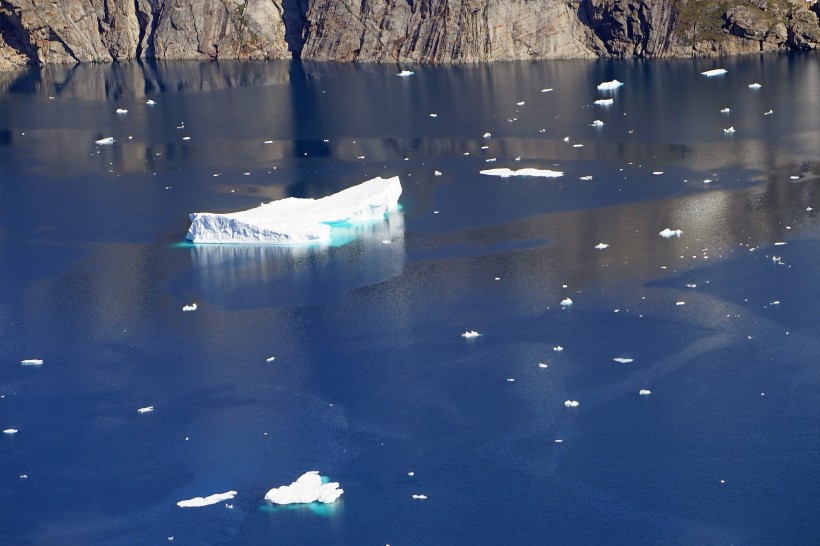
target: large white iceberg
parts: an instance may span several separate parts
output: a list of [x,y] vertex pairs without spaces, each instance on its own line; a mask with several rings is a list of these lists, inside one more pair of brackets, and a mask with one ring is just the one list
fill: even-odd
[[480,174],[494,176],[506,177],[517,176],[546,177],[558,177],[563,176],[563,172],[549,170],[530,168],[523,168],[514,171],[508,168],[498,168],[479,171]]
[[191,224],[186,238],[195,243],[237,243],[296,244],[330,242],[332,223],[382,219],[385,214],[398,208],[398,200],[402,190],[398,176],[386,179],[378,177],[320,199],[304,198],[288,198],[271,202],[249,210],[225,214],[211,213],[194,213],[190,215]]
[[206,497],[197,497],[188,500],[184,500],[177,502],[177,506],[184,508],[198,507],[202,507],[218,503],[224,500],[229,500],[234,498],[238,491],[229,491],[225,493],[210,495]]
[[335,482],[324,483],[318,471],[308,471],[291,484],[272,489],[263,497],[268,501],[280,505],[319,502],[324,503],[331,503],[337,500],[344,491],[339,487],[339,483]]

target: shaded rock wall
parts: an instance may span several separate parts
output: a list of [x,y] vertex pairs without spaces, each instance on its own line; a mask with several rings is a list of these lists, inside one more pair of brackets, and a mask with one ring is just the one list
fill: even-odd
[[274,59],[295,56],[313,60],[438,63],[581,57],[658,57],[715,55],[816,48],[820,45],[820,5],[817,1],[789,0],[58,0],[0,0],[0,70],[30,64],[109,62],[136,58],[183,59]]

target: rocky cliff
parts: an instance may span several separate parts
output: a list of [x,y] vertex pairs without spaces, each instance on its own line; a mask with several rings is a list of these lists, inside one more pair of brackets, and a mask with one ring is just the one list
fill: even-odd
[[794,49],[816,49],[820,43],[820,3],[813,0],[515,0],[0,0],[0,70],[31,64],[116,61],[138,58],[185,59],[263,59],[299,57],[316,60],[442,63],[580,57],[656,57],[718,55]]

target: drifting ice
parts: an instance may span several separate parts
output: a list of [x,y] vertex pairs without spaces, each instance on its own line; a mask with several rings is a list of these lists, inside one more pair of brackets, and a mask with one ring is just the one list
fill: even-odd
[[110,145],[114,143],[115,141],[113,137],[106,137],[95,141],[95,144],[100,145]]
[[731,134],[735,133],[735,130],[733,126],[728,128],[723,129],[724,133],[727,134]]
[[528,168],[519,169],[514,171],[508,168],[497,168],[497,169],[480,170],[480,174],[503,177],[520,176],[545,177],[558,177],[563,176],[563,172],[542,169]]
[[413,75],[414,73],[413,71],[403,70],[399,73],[395,75],[402,77],[407,77]]
[[477,337],[483,335],[478,332],[473,330],[469,330],[471,331],[465,331],[465,332],[461,334],[461,336],[468,339]]
[[567,297],[560,302],[560,305],[563,307],[568,307],[572,305],[573,303],[571,299]]
[[398,200],[402,190],[398,176],[386,179],[378,177],[320,199],[288,198],[271,202],[249,210],[226,214],[208,213],[196,213],[189,215],[192,222],[186,238],[195,243],[236,243],[295,244],[329,242],[331,234],[331,223],[381,219],[385,214],[398,208]]
[[665,238],[678,237],[680,237],[682,233],[682,230],[678,229],[672,230],[674,229],[666,228],[660,232],[659,231],[659,235]]
[[192,303],[192,304],[183,306],[182,309],[183,312],[191,312],[196,310],[197,309],[197,305],[196,303]]
[[140,414],[152,412],[154,411],[154,406],[147,406],[149,407],[144,407],[140,408],[137,410]]
[[650,390],[642,389],[640,390],[639,391],[639,395],[643,396],[647,396],[651,394],[651,392]]
[[17,433],[19,431],[16,429],[11,428],[7,429],[4,429],[3,432],[5,434],[12,435]]
[[757,83],[753,83],[748,85],[749,88],[752,89],[756,90],[761,88],[762,86],[761,84]]
[[613,361],[620,363],[629,363],[633,362],[634,359],[630,358],[616,357],[618,358],[613,358]]
[[701,74],[707,77],[709,77],[721,75],[727,73],[727,69],[714,69],[701,72]]
[[21,364],[27,366],[38,366],[42,365],[44,361],[41,359],[25,359],[21,361]]
[[613,90],[625,84],[616,80],[611,81],[602,83],[597,86],[597,89],[602,90]]
[[282,505],[289,504],[318,502],[325,503],[331,503],[337,500],[344,492],[337,482],[322,483],[322,479],[318,471],[311,471],[302,475],[292,484],[271,489],[265,496],[265,500]]
[[234,498],[237,493],[236,491],[230,491],[220,494],[214,494],[207,497],[198,497],[191,499],[177,502],[177,506],[184,508],[193,507],[202,507],[218,503],[224,500],[229,500]]
[[594,101],[594,104],[603,106],[612,105],[614,101],[614,99],[608,98],[606,99],[599,99]]
[[604,125],[604,122],[600,120],[594,120],[592,124],[591,125],[593,126],[600,127]]
[[570,400],[566,400],[563,404],[567,407],[577,407],[579,406],[579,402],[578,401]]
[[600,250],[602,250],[607,248],[611,245],[604,243],[599,243],[593,248]]

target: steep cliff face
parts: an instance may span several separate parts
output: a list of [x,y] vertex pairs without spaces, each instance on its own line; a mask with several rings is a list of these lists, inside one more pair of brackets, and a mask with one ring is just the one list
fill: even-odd
[[90,61],[107,62],[138,58],[187,59],[269,59],[296,56],[316,60],[441,63],[579,57],[654,57],[716,55],[792,49],[816,49],[820,44],[820,2],[797,0],[56,0],[0,0],[0,70],[24,65]]

